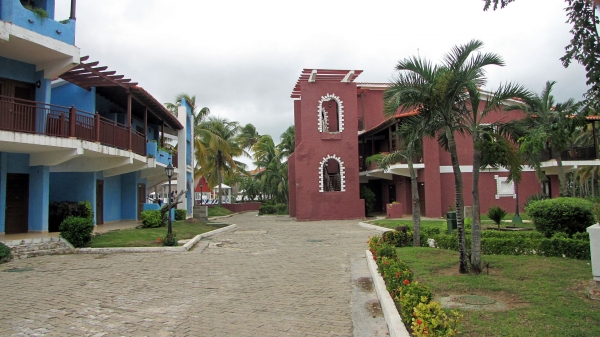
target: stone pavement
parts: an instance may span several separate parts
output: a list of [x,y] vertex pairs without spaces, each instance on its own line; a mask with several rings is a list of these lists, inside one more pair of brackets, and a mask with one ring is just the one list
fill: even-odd
[[[255,213],[244,213],[222,221],[239,225],[236,230],[217,235],[208,243],[201,241],[191,252],[179,253],[81,254],[39,257],[0,264],[0,336],[309,336],[353,336],[351,296],[353,287],[350,272],[350,257],[364,253],[368,237],[379,233],[357,226],[357,221],[294,222],[291,218],[281,216],[257,217]],[[6,272],[19,267],[21,272]]]

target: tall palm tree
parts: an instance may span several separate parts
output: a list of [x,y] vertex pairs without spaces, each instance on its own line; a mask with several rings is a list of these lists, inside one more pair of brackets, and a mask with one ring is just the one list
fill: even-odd
[[206,120],[197,126],[205,131],[195,139],[196,148],[197,170],[197,174],[205,177],[208,183],[212,187],[218,185],[219,205],[222,205],[222,187],[224,176],[232,179],[234,175],[240,172],[245,172],[246,167],[245,164],[234,159],[242,154],[243,150],[238,141],[237,136],[240,131],[239,123],[234,121],[229,121],[224,118],[210,117]]
[[521,139],[521,151],[527,153],[531,165],[535,168],[539,178],[545,179],[541,169],[541,164],[545,151],[548,147],[557,163],[561,195],[568,196],[567,179],[562,163],[561,153],[570,147],[573,133],[584,121],[583,116],[577,112],[578,106],[572,98],[562,103],[556,103],[551,91],[556,82],[548,80],[540,95],[535,94],[532,100],[524,104],[519,104],[506,107],[510,110],[523,110],[527,115],[523,122],[528,128],[528,134]]
[[464,223],[464,214],[463,182],[456,147],[455,132],[464,133],[460,125],[460,121],[468,110],[467,102],[468,96],[467,88],[471,86],[483,86],[486,82],[484,67],[490,65],[504,65],[501,57],[492,53],[482,53],[478,52],[483,46],[483,42],[476,40],[472,40],[466,44],[453,47],[440,65],[432,65],[429,61],[418,56],[399,61],[396,68],[399,72],[391,87],[384,93],[384,101],[388,102],[384,109],[384,113],[387,117],[394,116],[398,110],[412,110],[417,109],[423,119],[426,134],[431,137],[437,136],[440,143],[450,154],[455,180],[455,195],[457,215],[457,226],[459,254],[459,273],[467,273],[468,269]]
[[265,168],[262,172],[258,173],[256,177],[262,180],[265,190],[265,194],[270,195],[277,202],[287,203],[289,189],[287,176],[287,162],[283,161],[282,153],[274,144],[272,137],[269,135],[263,135],[253,147],[254,153],[254,164],[259,168]]
[[[248,123],[241,128],[238,137],[239,142],[242,148],[245,150],[251,149],[258,141],[261,136],[257,131],[254,125],[250,123]],[[246,151],[245,155],[250,158],[250,156]]]
[[288,158],[294,151],[295,147],[295,138],[294,125],[290,125],[281,135],[280,138],[280,142],[277,146],[281,153],[282,157]]
[[[482,124],[482,120],[486,118],[491,112],[495,112],[502,108],[507,100],[517,98],[530,101],[532,94],[522,86],[509,83],[501,86],[486,99],[482,99],[482,93],[476,83],[470,83],[467,87],[470,104],[470,112],[464,115],[463,125],[467,133],[471,135],[473,142],[473,162],[472,185],[473,209],[471,236],[471,266],[479,271],[481,270],[481,235],[480,214],[479,187],[480,167],[482,167],[482,155],[481,146],[484,141],[493,141],[505,136],[507,136],[493,131],[499,129],[506,130],[505,123],[498,121],[489,129],[489,125]],[[521,162],[507,162],[501,159],[505,158],[498,158],[500,166],[508,166],[511,171],[511,180],[520,181]],[[501,141],[496,144],[507,148],[503,151],[497,151],[503,153],[515,153],[515,147],[511,145],[509,141]],[[490,163],[486,162],[485,165],[499,166],[496,163]],[[490,132],[496,134],[489,138]],[[515,158],[514,154],[511,158]]]
[[178,108],[183,100],[190,106],[193,117],[194,115],[194,120],[193,125],[194,127],[202,122],[210,113],[210,108],[205,107],[197,111],[196,100],[196,96],[194,95],[190,96],[189,94],[185,93],[179,93],[175,99],[175,103],[165,103],[166,108],[177,117],[178,113]]

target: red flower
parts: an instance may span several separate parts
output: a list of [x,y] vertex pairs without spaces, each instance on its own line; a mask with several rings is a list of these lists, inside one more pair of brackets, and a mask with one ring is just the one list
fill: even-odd
[[421,325],[421,323],[422,323],[420,319],[417,319],[416,323],[419,325]]
[[405,284],[403,285],[407,285],[411,282],[407,279],[405,279],[403,283]]
[[397,278],[399,278],[400,274],[401,274],[400,271],[398,271],[395,276]]

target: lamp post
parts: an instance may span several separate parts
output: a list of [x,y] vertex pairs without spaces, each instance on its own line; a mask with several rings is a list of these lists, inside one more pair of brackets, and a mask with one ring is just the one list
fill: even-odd
[[200,182],[201,197],[200,201],[201,199],[200,205],[204,204],[203,203],[203,184],[204,183]]
[[171,204],[170,200],[171,190],[171,179],[173,175],[174,171],[174,167],[173,167],[170,162],[166,168],[165,167],[166,174],[168,178],[168,208],[168,232],[167,237],[171,238],[172,236],[172,229],[171,208]]

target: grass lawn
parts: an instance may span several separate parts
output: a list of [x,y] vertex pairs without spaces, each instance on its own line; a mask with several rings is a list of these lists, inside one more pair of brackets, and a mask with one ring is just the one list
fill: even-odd
[[[159,247],[163,244],[158,242],[158,238],[162,238],[166,236],[167,232],[167,227],[159,227],[161,228],[126,229],[110,232],[92,237],[91,248],[118,247]],[[177,221],[173,223],[173,232],[179,240],[190,239],[199,234],[205,233],[222,227],[222,225],[216,226],[199,222],[193,222]]]
[[[412,225],[412,220],[408,219],[401,220],[397,219],[392,219],[388,220],[372,220],[368,222],[374,225],[394,229],[398,226],[405,225]],[[446,219],[441,219],[439,220],[421,220],[421,226],[426,227],[437,227],[444,231],[447,229]],[[481,219],[481,223],[483,227],[497,227],[493,221],[488,219],[487,216],[482,215]],[[524,223],[517,227],[530,228],[534,228],[533,223]],[[503,222],[501,227],[512,226],[512,223],[508,222]],[[514,215],[507,215],[504,220],[511,220]]]
[[592,273],[589,261],[531,256],[508,256],[496,255],[484,256],[483,260],[490,263],[489,275],[459,275],[458,270],[458,253],[454,251],[414,247],[398,248],[398,256],[410,265],[416,280],[430,287],[435,296],[469,294],[488,296],[507,304],[509,309],[502,311],[477,311],[459,310],[464,316],[460,329],[464,336],[600,336],[600,302],[585,298],[585,288],[590,284]]
[[208,210],[208,217],[221,216],[232,214],[235,213],[221,206],[216,205],[212,207],[209,207]]

